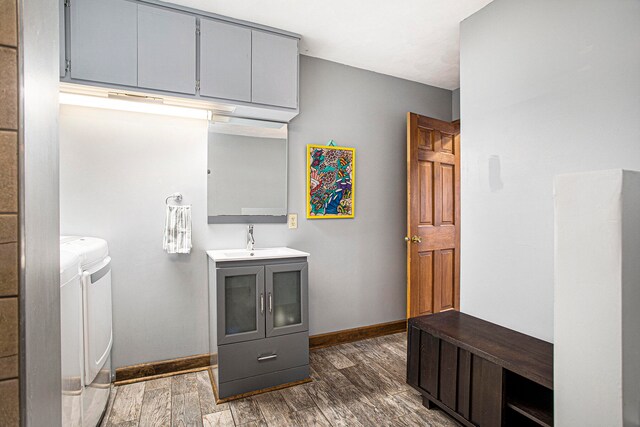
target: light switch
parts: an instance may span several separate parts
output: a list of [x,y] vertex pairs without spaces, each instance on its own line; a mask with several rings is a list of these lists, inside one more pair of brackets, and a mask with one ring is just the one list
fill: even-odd
[[291,229],[297,229],[297,214],[289,214],[288,217],[288,228]]

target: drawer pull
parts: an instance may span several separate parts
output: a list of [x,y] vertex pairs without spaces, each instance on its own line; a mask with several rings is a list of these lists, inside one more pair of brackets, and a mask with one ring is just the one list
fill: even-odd
[[256,359],[259,361],[263,361],[275,359],[277,358],[277,354],[273,354],[271,355],[265,356],[261,356]]

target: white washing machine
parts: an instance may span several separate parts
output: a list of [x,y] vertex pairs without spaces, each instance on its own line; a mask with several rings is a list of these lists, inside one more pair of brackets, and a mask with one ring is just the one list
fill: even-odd
[[62,236],[60,240],[61,244],[61,251],[69,252],[78,256],[80,260],[82,291],[82,331],[83,355],[82,426],[95,427],[100,420],[108,402],[111,380],[111,371],[110,354],[113,340],[112,327],[111,263],[108,251],[108,245],[105,240],[93,237]]

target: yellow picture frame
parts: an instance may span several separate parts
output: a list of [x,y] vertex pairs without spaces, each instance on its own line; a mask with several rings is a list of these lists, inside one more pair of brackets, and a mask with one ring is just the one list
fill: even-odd
[[[355,148],[335,146],[308,144],[306,150],[306,213],[307,219],[349,219],[355,217],[355,194],[356,160]],[[323,178],[332,180],[330,185],[323,184]],[[313,157],[318,154],[315,150],[321,150],[321,156]],[[347,152],[347,156],[340,156],[340,152]],[[347,209],[348,213],[339,213],[342,209]]]

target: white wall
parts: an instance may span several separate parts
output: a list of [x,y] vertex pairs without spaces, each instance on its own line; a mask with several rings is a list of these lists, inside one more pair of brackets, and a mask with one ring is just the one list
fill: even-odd
[[552,179],[558,173],[613,168],[640,169],[640,6],[640,2],[624,0],[602,1],[496,0],[461,24],[461,145],[462,175],[461,308],[465,312],[549,341],[553,341],[553,220]]
[[[206,225],[207,123],[183,119],[64,106],[61,110],[61,216],[63,233],[96,235],[108,239],[113,260],[114,336],[113,362],[115,367],[208,352],[207,275],[205,249],[236,248],[245,246],[246,225]],[[406,269],[404,234],[406,226],[406,112],[411,111],[444,120],[451,120],[451,92],[304,56],[301,60],[301,113],[289,126],[289,212],[299,214],[299,229],[290,231],[285,224],[256,224],[255,235],[258,247],[284,245],[310,252],[310,334],[315,334],[402,319],[405,314]],[[357,149],[356,218],[352,220],[305,220],[305,144],[326,143],[329,139]],[[168,256],[161,248],[165,196],[177,191],[183,192],[184,202],[193,204],[193,252],[187,256]]]
[[555,424],[561,426],[640,426],[640,312],[637,308],[640,301],[640,172],[608,170],[596,172],[559,175],[555,181],[555,286],[554,405]]

